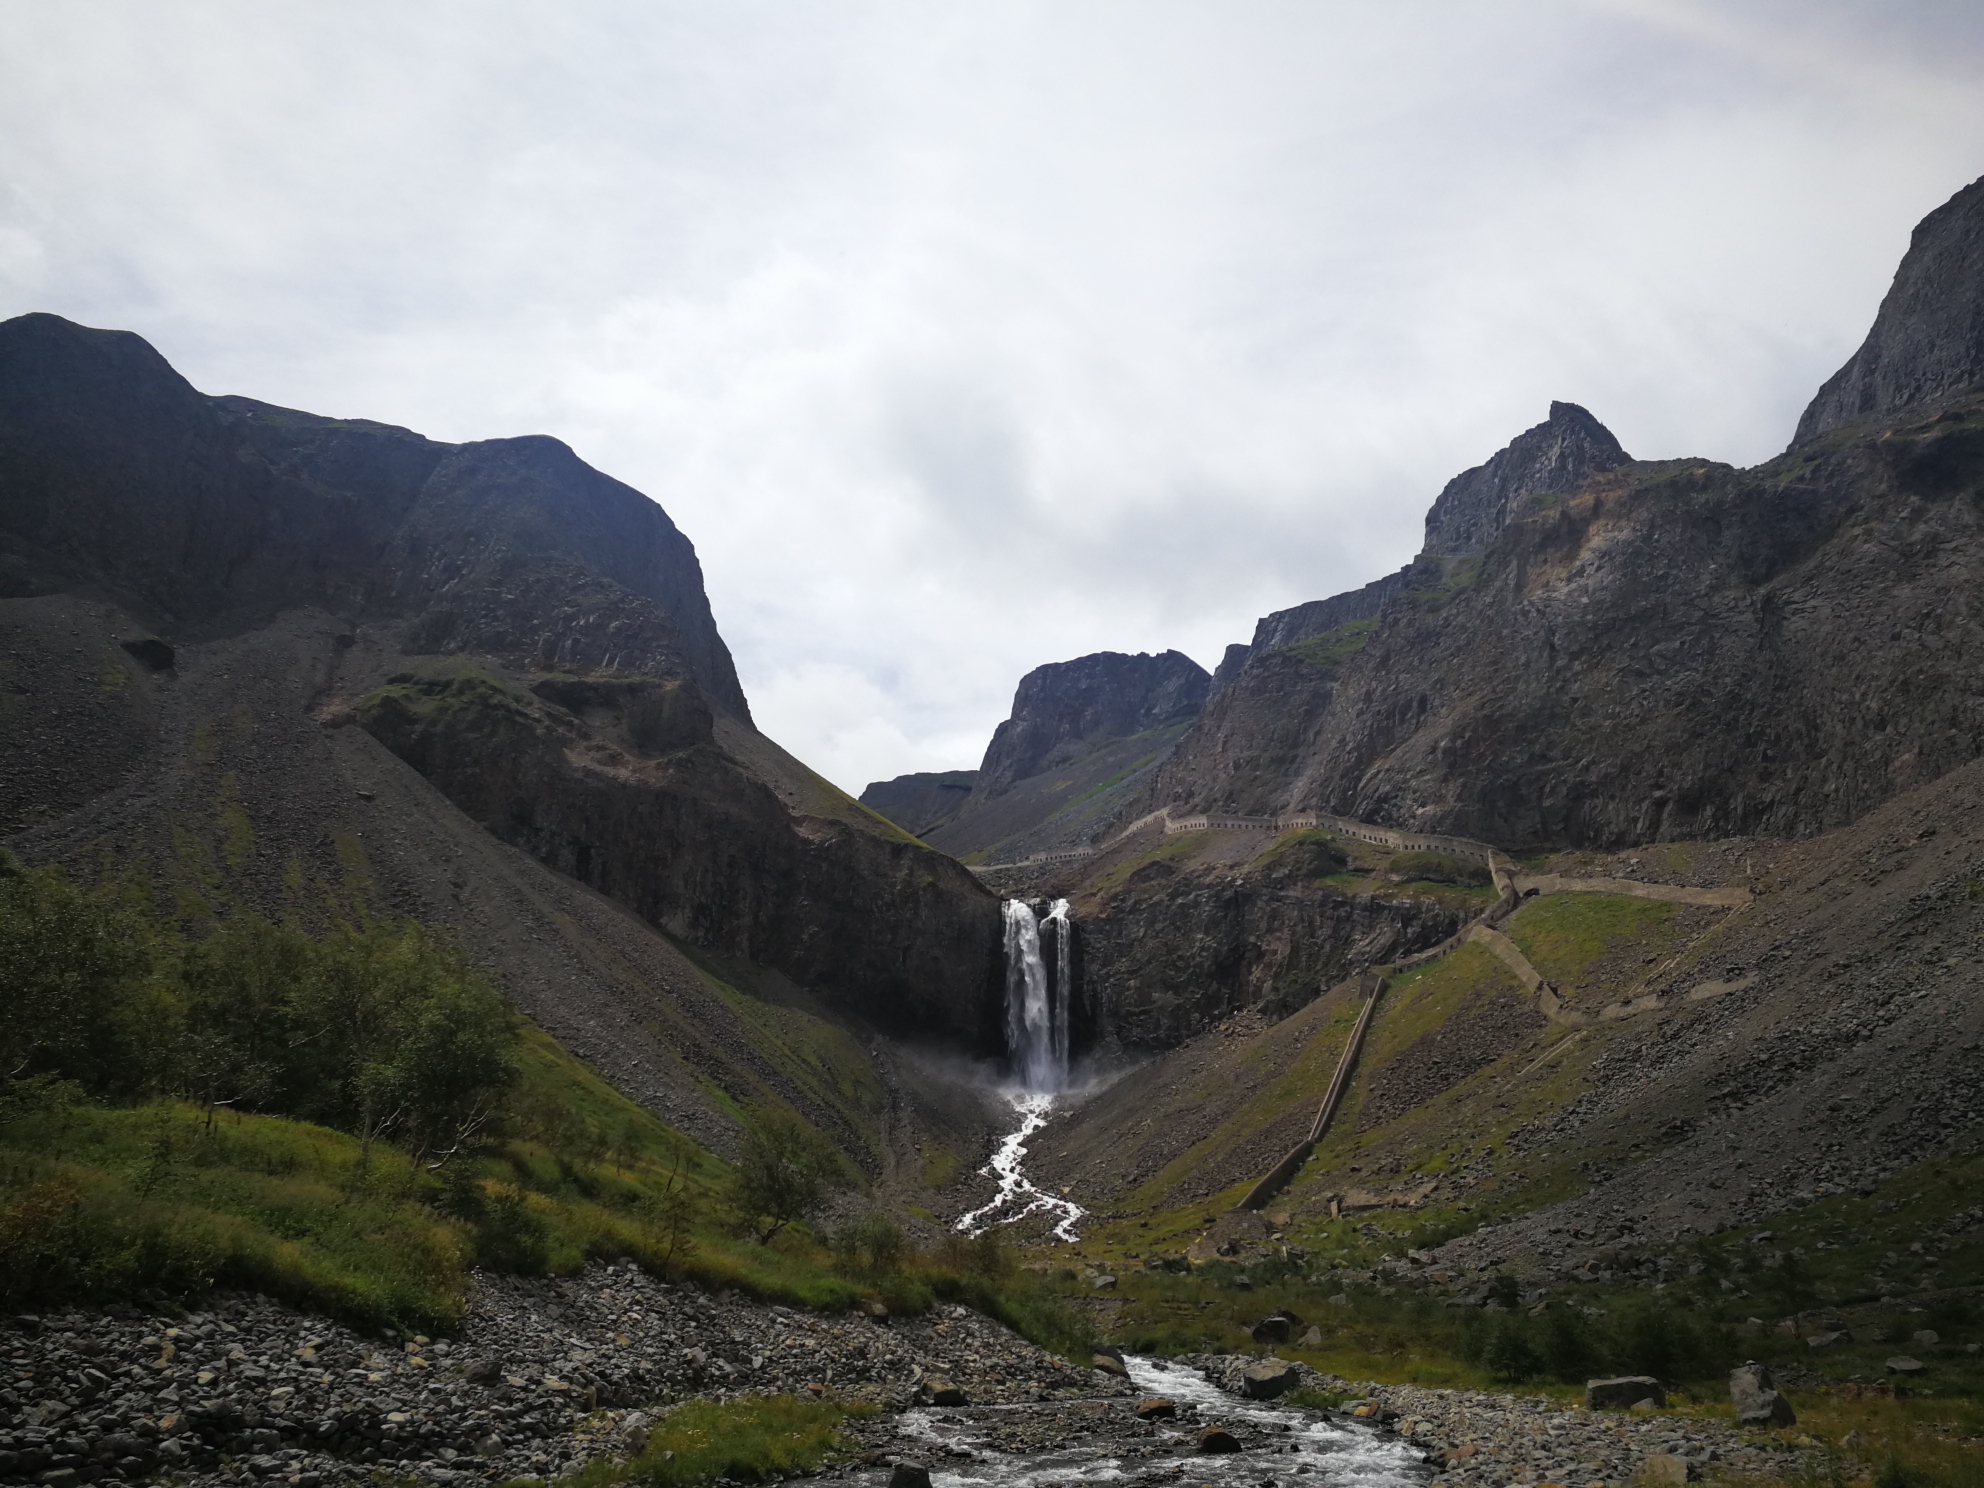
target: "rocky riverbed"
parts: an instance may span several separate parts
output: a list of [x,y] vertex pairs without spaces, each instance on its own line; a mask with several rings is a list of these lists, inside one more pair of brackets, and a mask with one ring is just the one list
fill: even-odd
[[[632,1267],[598,1266],[570,1279],[479,1278],[460,1337],[369,1337],[254,1296],[225,1296],[187,1313],[120,1308],[7,1319],[0,1330],[8,1370],[0,1396],[0,1481],[48,1484],[176,1480],[198,1485],[260,1479],[305,1488],[366,1481],[377,1470],[438,1485],[555,1476],[634,1441],[658,1411],[690,1395],[725,1397],[754,1392],[830,1393],[876,1401],[889,1413],[853,1426],[860,1453],[830,1472],[842,1480],[882,1482],[902,1460],[933,1467],[941,1488],[1045,1483],[1092,1475],[1237,1487],[1309,1477],[1368,1486],[1437,1482],[1470,1488],[1549,1481],[1577,1488],[1633,1480],[1656,1455],[1674,1475],[1783,1470],[1788,1448],[1713,1420],[1562,1409],[1542,1399],[1353,1383],[1291,1365],[1267,1390],[1295,1383],[1344,1397],[1344,1407],[1327,1412],[1245,1397],[1250,1356],[1199,1356],[1166,1362],[1131,1358],[1128,1379],[1048,1354],[983,1316],[952,1306],[919,1318],[811,1314],[657,1281]],[[926,1404],[940,1383],[961,1394],[961,1405]]]
[[909,1406],[927,1376],[943,1375],[976,1403],[1119,1396],[1132,1388],[1120,1378],[1054,1357],[985,1317],[954,1306],[917,1319],[807,1313],[657,1281],[632,1267],[598,1266],[567,1279],[479,1278],[459,1337],[370,1337],[257,1297],[226,1296],[190,1312],[80,1311],[0,1321],[7,1371],[0,1397],[0,1481],[56,1484],[183,1477],[195,1485],[255,1477],[307,1488],[369,1479],[375,1468],[439,1484],[554,1476],[621,1445],[655,1411],[686,1397],[809,1391],[870,1399],[892,1410]]

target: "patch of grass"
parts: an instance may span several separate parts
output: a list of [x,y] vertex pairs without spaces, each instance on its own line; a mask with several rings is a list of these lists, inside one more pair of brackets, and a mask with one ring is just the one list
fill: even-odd
[[694,1400],[674,1409],[652,1430],[646,1447],[630,1460],[598,1458],[561,1482],[575,1488],[611,1488],[623,1484],[650,1485],[654,1488],[694,1488],[723,1479],[747,1484],[809,1475],[850,1446],[839,1430],[847,1418],[872,1416],[877,1408],[864,1403],[780,1396],[749,1396],[729,1401]]
[[1575,987],[1592,965],[1624,941],[1651,942],[1673,917],[1675,906],[1670,903],[1616,895],[1565,893],[1535,899],[1523,905],[1507,922],[1505,930],[1545,978],[1562,985]]
[[1333,670],[1339,668],[1368,644],[1378,627],[1377,619],[1365,619],[1350,622],[1284,648],[1280,654],[1315,668]]

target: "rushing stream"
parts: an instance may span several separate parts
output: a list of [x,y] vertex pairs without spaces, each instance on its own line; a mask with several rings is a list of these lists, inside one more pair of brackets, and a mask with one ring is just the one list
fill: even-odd
[[1070,1061],[1072,978],[1072,932],[1068,900],[1053,901],[1044,922],[1051,927],[1055,956],[1054,975],[1050,978],[1041,943],[1041,921],[1027,901],[1012,899],[1003,904],[1008,1049],[1018,1089],[1006,1092],[1020,1123],[1007,1134],[982,1173],[996,1181],[999,1190],[989,1203],[957,1220],[955,1228],[969,1236],[1041,1212],[1053,1216],[1053,1235],[1069,1243],[1079,1238],[1074,1226],[1086,1211],[1065,1197],[1051,1193],[1034,1183],[1022,1170],[1029,1140],[1050,1117],[1056,1094],[1067,1089]]
[[[907,1457],[920,1448],[931,1463],[934,1488],[1038,1488],[1104,1481],[1242,1488],[1309,1483],[1357,1488],[1398,1488],[1425,1483],[1430,1476],[1417,1451],[1397,1437],[1333,1423],[1311,1412],[1228,1395],[1191,1369],[1131,1355],[1126,1362],[1133,1382],[1143,1394],[1167,1397],[1180,1408],[1179,1420],[1156,1422],[1152,1435],[1108,1431],[1095,1403],[916,1409],[899,1419]],[[1194,1448],[1199,1428],[1216,1423],[1236,1432],[1247,1449],[1223,1455],[1200,1454]],[[1046,1433],[1059,1444],[1025,1451],[1029,1423],[1045,1415],[1059,1416],[1065,1429]],[[1095,1429],[1080,1429],[1091,1418]]]

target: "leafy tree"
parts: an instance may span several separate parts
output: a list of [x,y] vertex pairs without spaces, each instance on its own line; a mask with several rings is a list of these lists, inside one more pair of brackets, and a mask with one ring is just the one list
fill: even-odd
[[30,1090],[61,1080],[77,1082],[92,1095],[125,1099],[140,1094],[153,1078],[157,1049],[170,1033],[171,1008],[158,983],[156,953],[146,927],[122,905],[74,886],[54,867],[28,871],[9,853],[0,852],[0,1033],[0,1079],[10,1086],[28,1080]]
[[778,1231],[816,1211],[824,1196],[827,1182],[838,1166],[832,1151],[802,1120],[783,1108],[767,1106],[756,1110],[747,1128],[738,1161],[737,1208],[754,1230],[760,1244],[767,1244]]
[[1540,1371],[1542,1362],[1521,1319],[1504,1313],[1495,1319],[1483,1350],[1482,1363],[1498,1379],[1510,1382],[1519,1382],[1530,1378]]

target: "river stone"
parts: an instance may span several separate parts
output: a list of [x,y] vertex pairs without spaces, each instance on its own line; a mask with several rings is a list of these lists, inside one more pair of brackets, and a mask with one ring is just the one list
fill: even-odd
[[917,1397],[921,1403],[939,1406],[961,1406],[968,1403],[965,1392],[946,1376],[931,1374],[924,1377],[918,1386]]
[[1246,1398],[1260,1400],[1276,1398],[1299,1383],[1301,1366],[1290,1361],[1269,1358],[1246,1368],[1241,1377],[1241,1392]]
[[1101,1372],[1124,1378],[1128,1377],[1127,1369],[1123,1361],[1112,1354],[1098,1351],[1092,1355],[1091,1367]]
[[1141,1420],[1171,1419],[1176,1417],[1177,1409],[1174,1401],[1163,1397],[1154,1397],[1141,1400],[1134,1411]]
[[1732,1371],[1730,1378],[1730,1393],[1739,1421],[1745,1424],[1787,1428],[1796,1423],[1796,1416],[1789,1403],[1774,1387],[1774,1381],[1767,1367],[1754,1361],[1749,1361]]
[[1680,1456],[1665,1452],[1650,1454],[1645,1458],[1641,1473],[1641,1481],[1645,1488],[1684,1488],[1688,1480],[1688,1463]]
[[1643,1400],[1652,1400],[1656,1407],[1664,1407],[1666,1403],[1664,1392],[1658,1380],[1650,1376],[1629,1376],[1588,1381],[1585,1390],[1585,1405],[1587,1409],[1626,1410]]
[[898,1462],[893,1467],[887,1488],[932,1488],[930,1472],[926,1466],[909,1462]]
[[1200,1431],[1197,1438],[1197,1448],[1201,1453],[1212,1454],[1234,1453],[1242,1450],[1239,1441],[1226,1429],[1216,1426],[1207,1426]]

